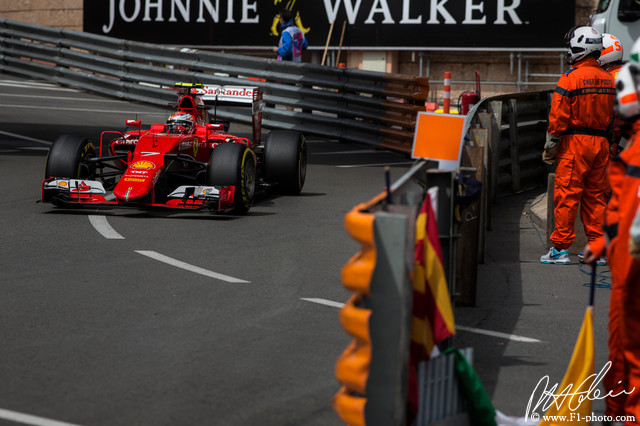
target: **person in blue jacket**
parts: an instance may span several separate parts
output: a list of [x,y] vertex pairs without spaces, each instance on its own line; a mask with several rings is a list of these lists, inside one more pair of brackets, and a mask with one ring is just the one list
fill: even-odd
[[302,57],[302,51],[307,49],[308,45],[307,41],[302,31],[295,25],[292,12],[287,9],[282,9],[279,13],[280,28],[282,32],[279,44],[279,46],[273,49],[278,55],[278,60],[300,62]]

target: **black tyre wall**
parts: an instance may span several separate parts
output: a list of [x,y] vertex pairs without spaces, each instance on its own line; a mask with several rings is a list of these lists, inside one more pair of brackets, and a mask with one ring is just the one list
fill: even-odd
[[53,177],[70,178],[88,178],[93,174],[94,168],[86,163],[85,160],[97,156],[93,145],[88,139],[80,137],[68,135],[62,135],[52,144],[47,157],[45,168],[45,178]]

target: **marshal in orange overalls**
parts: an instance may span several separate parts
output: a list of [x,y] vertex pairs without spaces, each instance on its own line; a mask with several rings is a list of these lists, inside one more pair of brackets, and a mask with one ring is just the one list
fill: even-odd
[[558,145],[554,191],[555,217],[555,229],[549,238],[558,250],[568,249],[575,238],[574,225],[579,205],[582,219],[589,242],[601,237],[608,189],[606,178],[606,170],[609,148],[609,136],[612,124],[615,95],[614,81],[610,74],[601,68],[595,59],[589,57],[579,62],[561,76],[554,93],[549,118],[549,133],[560,138]]
[[[626,424],[640,424],[640,309],[640,260],[635,260],[630,256],[628,247],[629,231],[636,214],[640,200],[640,121],[636,121],[633,126],[634,134],[624,151],[611,161],[609,168],[609,178],[612,193],[607,207],[605,228],[611,241],[607,251],[608,261],[612,277],[612,287],[609,310],[609,359],[612,363],[610,370],[604,378],[603,382],[606,392],[616,396],[606,398],[606,414],[612,416],[633,415],[639,422]],[[605,238],[603,237],[589,244],[591,250],[597,257],[605,253]]]

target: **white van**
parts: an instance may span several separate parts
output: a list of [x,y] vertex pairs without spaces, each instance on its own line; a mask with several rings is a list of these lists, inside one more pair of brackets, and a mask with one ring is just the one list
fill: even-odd
[[603,33],[612,34],[620,40],[623,46],[624,52],[624,60],[628,60],[631,49],[634,43],[640,36],[640,0],[599,0],[597,8],[595,12],[591,17],[590,25],[594,27]]

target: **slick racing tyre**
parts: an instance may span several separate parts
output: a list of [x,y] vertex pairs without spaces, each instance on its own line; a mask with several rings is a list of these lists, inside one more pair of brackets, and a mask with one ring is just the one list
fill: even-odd
[[45,168],[45,178],[53,177],[77,179],[86,179],[95,176],[95,165],[87,162],[88,159],[96,157],[96,152],[94,146],[88,139],[70,135],[62,135],[52,144],[47,157]]
[[307,151],[305,139],[301,133],[293,131],[274,130],[269,134],[265,144],[264,158],[265,168],[265,180],[269,183],[276,185],[277,190],[282,193],[295,195],[301,192],[305,182],[306,177],[307,159]]
[[217,146],[211,151],[207,175],[207,184],[211,186],[235,186],[233,212],[246,215],[253,203],[257,186],[257,179],[255,159],[253,152],[244,144],[236,143],[225,143]]

